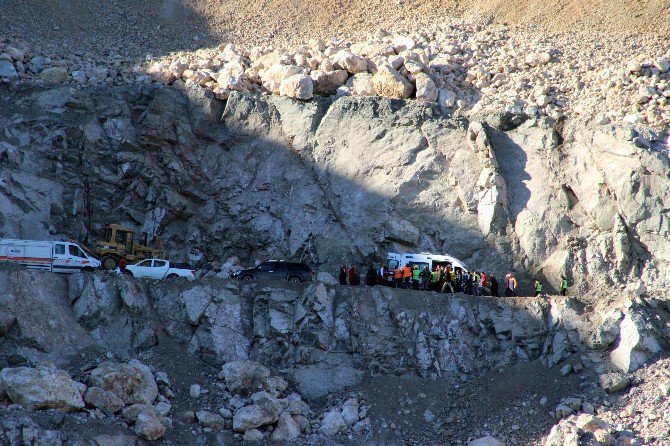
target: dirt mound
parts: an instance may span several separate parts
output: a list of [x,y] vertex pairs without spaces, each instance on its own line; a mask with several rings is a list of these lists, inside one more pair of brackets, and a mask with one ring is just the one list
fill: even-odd
[[438,0],[426,1],[410,0],[382,1],[341,0],[334,2],[321,2],[317,7],[308,2],[269,0],[245,2],[202,0],[149,0],[141,2],[122,0],[106,3],[104,7],[92,0],[75,0],[69,1],[5,0],[0,12],[0,24],[5,35],[43,44],[61,50],[65,47],[78,51],[106,54],[140,55],[149,52],[157,53],[215,45],[226,42],[248,45],[284,45],[316,38],[329,39],[333,37],[364,38],[380,29],[418,31],[430,26],[465,20],[483,24],[506,23],[548,32],[597,31],[619,35],[641,34],[670,35],[670,3],[660,0],[629,2],[622,0],[611,2],[592,0],[585,2],[574,1],[546,2],[539,0],[516,0],[511,2],[498,0]]

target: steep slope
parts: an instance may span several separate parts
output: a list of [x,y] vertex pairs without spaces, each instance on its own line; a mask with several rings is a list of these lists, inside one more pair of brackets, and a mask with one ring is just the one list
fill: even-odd
[[150,235],[163,235],[172,257],[192,261],[207,269],[233,255],[246,263],[275,257],[305,260],[324,271],[334,272],[341,263],[374,264],[384,260],[388,251],[446,251],[468,262],[472,267],[503,275],[512,268],[522,275],[527,286],[536,275],[555,288],[562,273],[580,290],[616,286],[666,288],[670,261],[669,224],[668,158],[659,152],[635,146],[630,134],[615,127],[586,127],[574,121],[559,127],[547,118],[530,119],[522,115],[496,114],[469,119],[434,105],[374,98],[347,97],[303,102],[281,97],[232,94],[225,104],[199,88],[179,89],[148,87],[80,90],[56,89],[10,94],[0,120],[6,131],[0,138],[2,151],[0,234],[4,237],[36,238],[73,237],[83,241],[97,237],[108,220],[120,221]]

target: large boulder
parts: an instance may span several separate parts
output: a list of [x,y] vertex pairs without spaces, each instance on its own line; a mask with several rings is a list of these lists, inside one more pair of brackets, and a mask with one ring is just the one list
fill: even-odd
[[355,74],[367,72],[368,66],[367,59],[361,56],[357,55],[345,50],[337,52],[333,57],[333,65],[337,68],[343,69],[352,74]]
[[4,78],[12,80],[18,79],[19,76],[14,66],[10,61],[4,60],[0,60],[0,78]]
[[128,363],[114,363],[110,362],[102,364],[92,371],[89,380],[89,384],[111,392],[121,399],[126,404],[152,404],[158,394],[158,388],[151,372],[147,366],[136,360],[133,360]]
[[221,430],[225,425],[225,420],[221,415],[217,414],[207,411],[199,411],[195,414],[199,424],[203,427],[215,430]]
[[43,70],[40,74],[41,79],[48,83],[64,83],[69,79],[69,75],[67,69],[63,67],[52,67]]
[[414,90],[414,85],[400,73],[392,67],[388,65],[383,65],[378,68],[377,72],[372,78],[372,82],[376,92],[380,96],[393,99],[400,99],[409,98],[412,94]]
[[348,79],[346,83],[346,87],[350,90],[351,94],[358,96],[374,96],[376,93],[374,86],[372,82],[372,75],[368,73],[360,73],[355,75]]
[[280,416],[276,426],[272,434],[272,439],[275,441],[290,441],[300,437],[301,429],[299,425],[294,419],[289,412],[285,411]]
[[135,424],[135,431],[138,436],[151,441],[155,440],[163,436],[166,430],[161,418],[155,411],[147,408],[138,415]]
[[313,84],[310,78],[302,74],[296,74],[298,75],[291,76],[281,81],[279,92],[282,96],[286,96],[302,100],[307,100],[313,98]]
[[619,341],[617,347],[611,352],[610,357],[612,363],[625,373],[633,372],[638,369],[662,350],[662,340],[652,325],[644,319],[644,315],[639,312],[631,311],[625,315],[619,326]]
[[234,361],[225,364],[222,369],[219,375],[225,382],[230,392],[243,395],[249,395],[258,391],[265,390],[270,388],[269,384],[270,372],[267,368],[260,364],[252,361]]
[[314,93],[324,96],[329,96],[335,94],[338,88],[345,84],[348,78],[348,74],[345,70],[325,71],[316,70],[309,74],[313,82],[314,89]]
[[233,429],[238,432],[245,432],[252,429],[274,423],[278,420],[281,413],[287,406],[286,402],[282,400],[277,400],[266,392],[258,392],[251,397],[255,404],[243,407],[236,412],[233,418]]
[[263,85],[266,89],[274,94],[280,94],[280,88],[282,81],[290,77],[303,73],[303,69],[293,65],[283,65],[277,64],[270,67],[262,74],[261,79]]
[[416,93],[416,98],[428,102],[436,102],[438,99],[438,90],[434,82],[430,76],[424,73],[419,73],[415,75]]
[[346,428],[346,424],[344,419],[339,411],[333,410],[325,414],[320,426],[319,431],[322,435],[332,436],[337,434]]
[[109,415],[113,414],[124,408],[124,402],[112,392],[96,387],[89,387],[84,394],[84,401],[89,405],[99,409]]
[[52,365],[33,367],[4,368],[0,373],[1,385],[11,400],[31,410],[44,409],[57,409],[63,411],[72,411],[84,408],[84,402],[75,382],[71,379],[67,372],[58,369]]

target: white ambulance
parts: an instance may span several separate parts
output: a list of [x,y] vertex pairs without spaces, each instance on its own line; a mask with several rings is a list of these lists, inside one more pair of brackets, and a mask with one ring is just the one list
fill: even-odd
[[54,272],[69,273],[81,271],[92,271],[100,266],[100,261],[85,252],[78,244],[71,242],[0,239],[0,261],[16,262],[30,269],[40,269]]
[[387,280],[393,282],[392,273],[396,266],[400,269],[407,265],[411,267],[417,265],[421,271],[427,266],[431,272],[439,266],[450,266],[455,270],[461,270],[461,272],[470,272],[469,268],[463,262],[456,258],[445,254],[435,254],[424,252],[418,253],[406,253],[402,254],[389,252],[387,257],[388,271],[385,275]]

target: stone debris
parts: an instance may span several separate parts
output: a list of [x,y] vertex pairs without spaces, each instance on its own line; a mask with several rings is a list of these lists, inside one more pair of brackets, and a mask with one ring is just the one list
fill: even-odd
[[195,413],[195,415],[198,422],[202,427],[207,428],[214,430],[222,430],[225,426],[225,420],[221,415],[206,411],[199,411]]
[[600,376],[600,382],[604,390],[609,393],[616,393],[627,389],[631,384],[630,378],[622,373],[615,372],[606,374]]
[[0,386],[13,402],[31,410],[48,409],[56,409],[64,411],[72,411],[84,408],[84,402],[78,388],[67,372],[58,369],[52,364],[33,368],[26,367],[4,368],[0,373]]
[[246,395],[250,395],[256,392],[270,389],[270,370],[258,363],[251,361],[233,361],[225,364],[219,374],[219,378],[225,382],[228,389],[231,393]]
[[481,438],[473,440],[468,442],[468,446],[506,446],[505,443],[492,436],[486,436]]
[[84,394],[84,401],[89,405],[99,409],[108,415],[112,415],[125,407],[124,401],[112,392],[96,387],[89,387]]
[[192,398],[199,398],[202,392],[201,386],[198,384],[192,384],[189,389],[189,393]]
[[165,435],[166,429],[160,417],[155,410],[146,408],[138,414],[135,423],[135,431],[139,437],[152,441],[158,439]]
[[294,440],[300,436],[302,430],[300,426],[289,412],[283,412],[279,418],[276,426],[272,433],[272,441],[290,441]]
[[[208,89],[221,99],[226,99],[232,90],[253,93],[267,92],[305,100],[315,95],[375,95],[391,98],[414,98],[448,107],[460,106],[462,110],[477,113],[507,110],[532,116],[544,115],[553,118],[580,117],[603,126],[614,122],[649,126],[656,129],[666,128],[670,122],[668,102],[670,98],[670,55],[663,46],[651,43],[642,51],[633,52],[616,46],[604,48],[598,39],[577,41],[567,36],[544,37],[540,42],[528,31],[512,30],[504,26],[490,26],[485,29],[465,24],[407,34],[389,34],[357,42],[338,39],[311,42],[280,50],[271,46],[243,47],[230,44],[188,52],[180,52],[150,60],[140,67],[132,60],[109,61],[109,65],[96,65],[60,54],[41,54],[25,45],[12,42],[0,43],[0,54],[3,50],[9,60],[0,60],[0,79],[10,82],[69,84],[79,87],[103,83],[124,84],[132,81],[182,85],[197,85]],[[359,78],[340,91],[348,81],[361,74],[370,76],[371,85]]]
[[97,387],[110,392],[117,396],[127,405],[138,404],[152,404],[158,395],[158,387],[150,370],[147,366],[136,360],[132,360],[127,363],[103,363],[93,370],[89,376],[89,385],[93,387]]
[[344,430],[346,427],[346,423],[340,411],[335,410],[325,413],[323,419],[319,428],[319,432],[325,435],[329,436],[333,436]]

